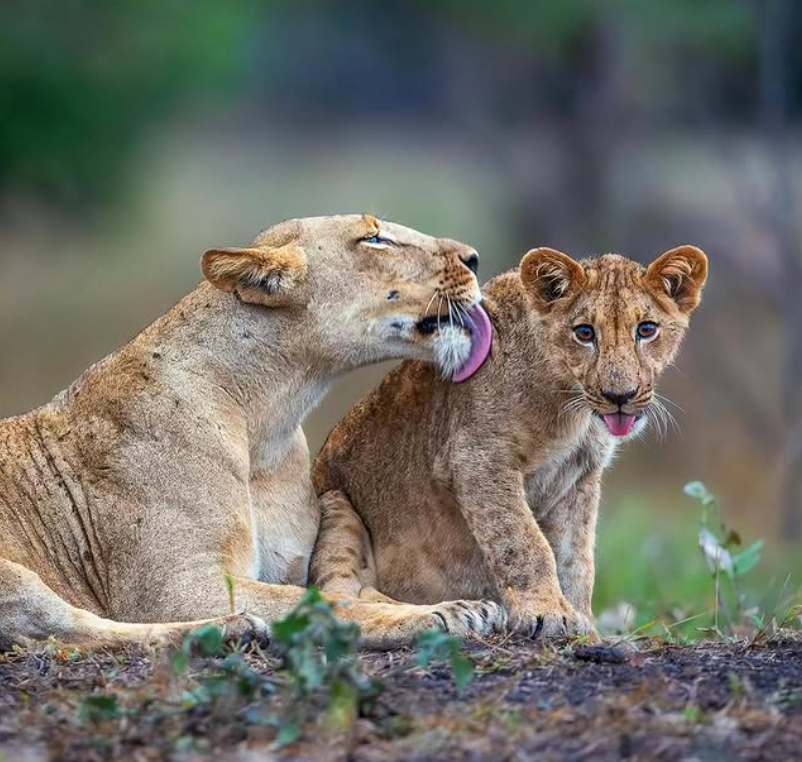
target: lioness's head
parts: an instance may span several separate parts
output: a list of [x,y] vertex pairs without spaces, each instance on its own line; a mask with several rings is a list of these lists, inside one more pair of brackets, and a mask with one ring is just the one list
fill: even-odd
[[520,275],[528,296],[546,332],[556,371],[564,383],[563,393],[577,392],[576,396],[566,399],[566,408],[589,408],[603,420],[611,434],[624,437],[637,429],[648,413],[656,411],[661,405],[655,395],[655,382],[662,371],[675,356],[689,323],[689,316],[699,303],[707,275],[707,259],[702,251],[692,246],[682,246],[665,252],[647,267],[613,253],[578,263],[565,254],[548,248],[531,250],[521,261]]
[[216,248],[205,252],[202,262],[203,275],[214,286],[233,295],[249,309],[279,310],[303,318],[303,330],[307,343],[315,344],[317,359],[343,369],[387,359],[410,358],[436,361],[444,375],[458,381],[471,376],[488,355],[491,336],[489,320],[479,304],[480,292],[476,276],[479,257],[473,248],[453,240],[432,237],[395,223],[380,221],[369,215],[348,215],[288,220],[264,231],[245,248]]

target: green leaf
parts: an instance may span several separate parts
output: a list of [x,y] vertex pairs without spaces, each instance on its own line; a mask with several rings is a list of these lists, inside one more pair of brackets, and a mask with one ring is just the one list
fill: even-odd
[[195,738],[191,735],[182,735],[176,742],[176,751],[185,754],[192,752],[195,747]]
[[757,541],[739,553],[733,555],[733,567],[735,576],[742,576],[746,574],[759,563],[761,556],[761,551],[765,542],[762,539]]
[[343,679],[337,679],[331,687],[331,703],[326,715],[326,723],[331,727],[340,732],[352,726],[357,718],[359,703],[359,691],[354,685]]
[[276,640],[285,645],[289,645],[293,642],[294,636],[301,633],[309,626],[310,622],[309,616],[291,612],[287,617],[276,622],[272,628],[272,633]]
[[184,650],[173,652],[170,658],[172,669],[177,674],[185,674],[188,668],[189,662],[189,656]]
[[421,634],[416,643],[416,663],[420,666],[427,666],[433,659],[443,655],[450,645],[451,636],[438,629],[430,629]]
[[193,633],[193,640],[198,643],[204,656],[210,657],[223,655],[224,649],[224,634],[221,627],[214,625],[208,625],[199,629]]
[[97,723],[118,718],[122,713],[122,709],[118,704],[117,699],[114,695],[95,694],[85,698],[82,702],[79,708],[79,718],[84,721]]
[[707,489],[703,482],[696,480],[687,483],[684,487],[684,493],[690,497],[699,501],[705,506],[715,502],[715,498]]
[[461,652],[452,653],[451,659],[451,663],[454,681],[456,686],[460,691],[466,687],[473,679],[475,669],[473,663],[465,656]]
[[212,692],[207,685],[201,685],[190,691],[184,691],[181,696],[181,702],[182,706],[190,708],[202,704],[208,704],[211,700]]
[[279,749],[298,740],[301,733],[301,725],[299,719],[296,718],[283,721],[280,727],[276,737],[272,745],[274,749]]
[[456,687],[461,690],[471,682],[474,672],[474,664],[461,652],[461,641],[456,637],[435,629],[424,632],[419,638],[416,644],[416,661],[419,666],[426,666],[436,659],[442,659],[450,662],[453,676]]

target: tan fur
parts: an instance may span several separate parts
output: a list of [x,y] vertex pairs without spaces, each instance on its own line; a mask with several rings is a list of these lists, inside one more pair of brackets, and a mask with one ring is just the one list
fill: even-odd
[[[456,597],[485,597],[505,604],[513,627],[530,634],[592,633],[591,599],[594,579],[593,552],[601,479],[618,443],[599,416],[617,409],[601,395],[638,389],[623,411],[655,416],[654,382],[676,353],[707,276],[705,254],[692,247],[681,247],[659,257],[648,269],[615,254],[580,262],[552,249],[535,249],[523,258],[519,270],[494,278],[483,290],[495,337],[491,357],[470,381],[458,385],[439,380],[431,367],[414,361],[402,364],[332,432],[313,469],[315,487],[322,497],[323,523],[311,567],[312,580],[326,589],[357,598],[387,596],[400,601],[431,604]],[[660,334],[649,343],[635,339],[635,327],[644,319],[660,323]],[[592,324],[598,337],[595,347],[578,343],[572,329],[581,324]]]
[[[397,357],[433,358],[437,338],[415,328],[436,296],[444,294],[468,307],[480,297],[476,279],[462,260],[474,254],[468,246],[367,217],[353,215],[288,221],[263,232],[248,248],[211,249],[203,258],[204,283],[129,344],[98,363],[50,403],[27,414],[0,422],[0,647],[53,637],[83,646],[173,640],[199,621],[222,617],[230,611],[224,575],[234,576],[237,608],[270,622],[288,613],[301,597],[319,521],[319,506],[310,481],[307,444],[299,424],[338,374],[367,363]],[[484,631],[499,624],[504,613],[492,604],[455,603],[439,606],[348,605],[340,614],[361,623],[366,645],[382,647],[403,643],[430,626]],[[364,238],[380,233],[391,242],[367,243]],[[469,337],[455,334],[449,340],[469,344]],[[241,618],[216,620],[235,628]]]

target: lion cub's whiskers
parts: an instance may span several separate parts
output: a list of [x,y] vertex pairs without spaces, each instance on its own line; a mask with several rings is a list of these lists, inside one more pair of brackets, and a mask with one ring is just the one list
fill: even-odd
[[681,435],[682,433],[679,425],[674,416],[663,403],[660,399],[656,398],[653,401],[653,405],[655,409],[661,416],[663,420],[666,434],[667,435],[669,424],[677,434]]
[[666,396],[656,392],[654,392],[654,396],[663,403],[667,403],[671,405],[675,408],[682,413],[686,413],[685,409],[670,399]]
[[577,394],[577,396],[563,403],[559,417],[584,410],[588,408],[587,402],[583,394]]

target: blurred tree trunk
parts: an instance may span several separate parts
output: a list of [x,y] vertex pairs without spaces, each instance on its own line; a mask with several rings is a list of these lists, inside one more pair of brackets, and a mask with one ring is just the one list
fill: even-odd
[[[533,213],[541,200],[531,190],[531,185],[539,185],[536,171],[523,176],[520,169],[528,163],[513,159],[506,170],[507,175],[518,174],[518,191],[515,195],[512,221],[518,237],[530,245],[550,244],[567,247],[570,254],[581,257],[596,253],[613,244],[609,239],[609,172],[616,159],[614,148],[621,144],[620,133],[624,126],[622,116],[625,112],[624,83],[621,61],[624,44],[620,21],[615,14],[600,10],[582,37],[569,76],[572,96],[566,116],[553,127],[553,135],[558,141],[561,174],[547,203],[554,205],[545,215]],[[519,145],[533,146],[532,133],[528,130],[519,136]],[[566,220],[574,220],[573,228],[566,224]],[[537,125],[529,124],[523,126],[534,130]],[[556,240],[558,230],[563,240]],[[566,230],[572,238],[566,239]]]
[[802,527],[802,254],[797,217],[799,202],[797,188],[791,166],[792,152],[789,137],[789,98],[791,90],[791,40],[794,0],[762,0],[760,35],[758,56],[759,76],[758,106],[760,127],[763,133],[774,175],[768,213],[782,267],[779,295],[784,357],[780,400],[784,425],[784,460],[782,498],[782,529],[785,540],[798,540]]
[[[453,117],[458,120],[478,155],[494,163],[511,188],[508,214],[514,237],[523,247],[545,244],[565,247],[576,256],[585,256],[607,245],[608,182],[610,168],[616,159],[612,149],[619,144],[625,109],[625,67],[621,66],[624,38],[617,14],[599,10],[558,75],[565,79],[564,90],[571,95],[562,115],[554,118],[554,109],[544,109],[542,104],[532,100],[531,78],[546,75],[536,47],[496,45],[491,55],[475,55],[475,45],[483,42],[452,29],[444,38],[445,89]],[[539,165],[544,145],[553,147],[559,172],[544,197],[543,167]],[[513,114],[501,113],[497,94],[514,81],[520,96]]]

